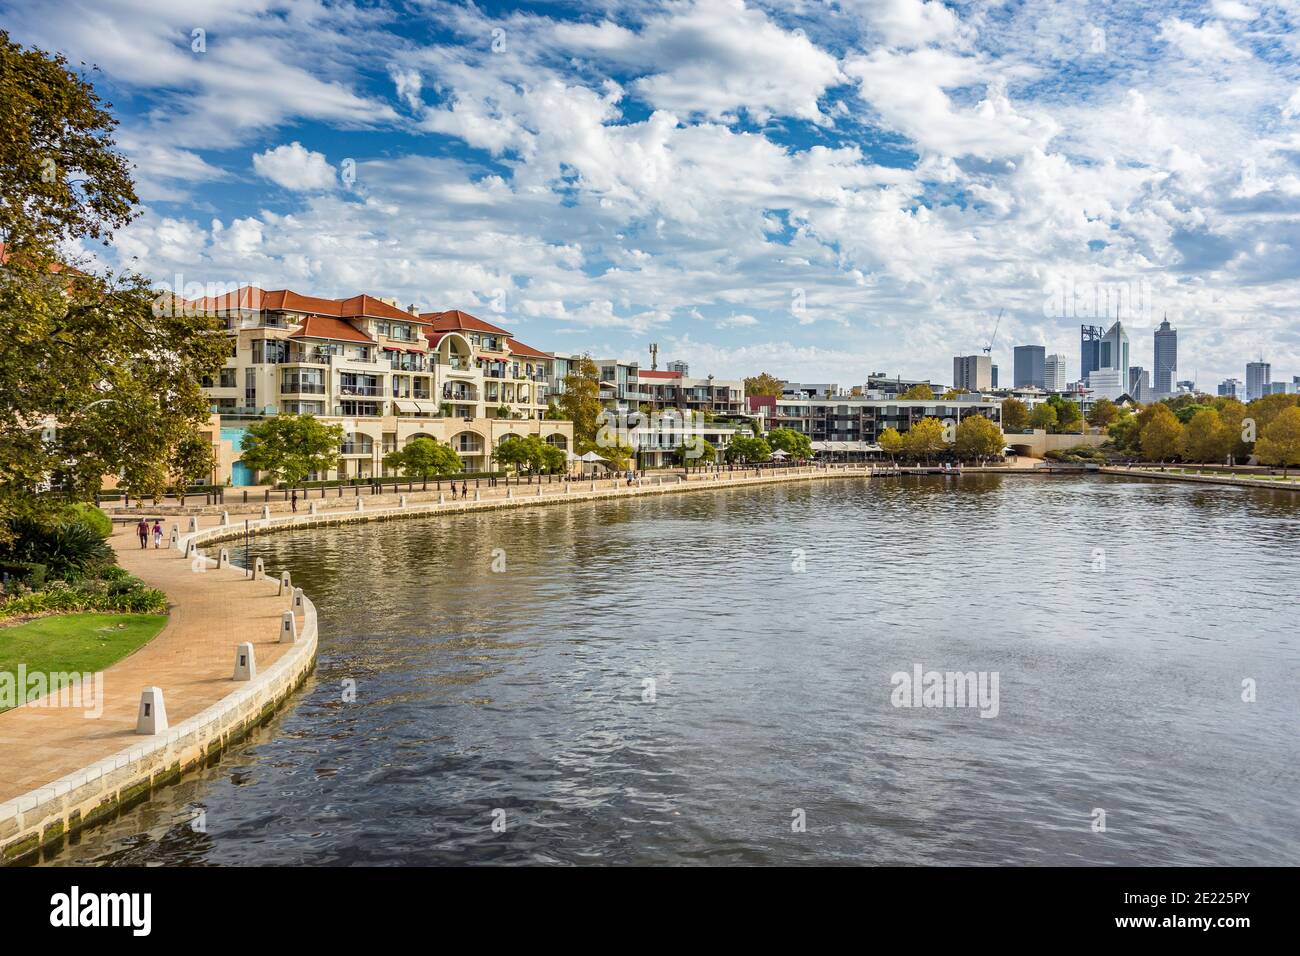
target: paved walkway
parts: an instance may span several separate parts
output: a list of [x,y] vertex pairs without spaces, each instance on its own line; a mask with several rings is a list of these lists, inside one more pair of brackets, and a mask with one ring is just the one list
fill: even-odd
[[[157,638],[104,671],[104,711],[98,719],[88,719],[81,708],[19,707],[0,714],[0,804],[136,744],[142,739],[134,733],[141,689],[149,685],[162,687],[169,723],[173,727],[230,694],[236,644],[251,640],[259,670],[265,669],[283,653],[278,640],[282,613],[288,606],[288,599],[277,596],[274,587],[240,580],[242,572],[235,568],[194,573],[189,562],[172,548],[140,550],[133,529],[117,529],[111,541],[122,566],[152,586],[166,591],[172,604],[170,620]],[[216,519],[206,519],[200,527],[214,526]]]

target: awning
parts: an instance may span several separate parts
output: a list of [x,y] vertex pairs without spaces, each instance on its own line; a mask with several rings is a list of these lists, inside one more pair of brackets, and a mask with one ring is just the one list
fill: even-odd
[[413,403],[421,414],[437,414],[440,409],[440,404],[427,401],[418,401]]
[[410,414],[415,414],[421,411],[417,402],[406,400],[394,400],[394,405],[399,412]]
[[840,452],[878,452],[882,450],[878,444],[861,441],[812,441],[811,445],[814,451]]

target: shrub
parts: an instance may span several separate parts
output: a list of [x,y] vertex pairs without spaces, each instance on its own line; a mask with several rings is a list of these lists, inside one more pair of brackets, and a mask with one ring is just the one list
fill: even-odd
[[109,577],[85,579],[74,584],[54,581],[42,590],[14,596],[0,604],[0,618],[18,615],[88,611],[127,613],[167,613],[167,601],[164,592],[147,586],[137,578],[123,572]]
[[68,512],[70,520],[84,522],[102,538],[106,539],[113,534],[113,526],[111,518],[97,507],[88,503],[80,503],[69,507]]
[[8,574],[12,586],[13,582],[17,582],[28,588],[39,589],[45,582],[47,569],[45,565],[32,562],[0,561],[0,577]]
[[114,563],[114,555],[109,545],[91,525],[81,520],[45,522],[29,517],[19,517],[12,525],[14,540],[6,557],[22,562],[45,564],[49,577],[68,579],[95,572]]

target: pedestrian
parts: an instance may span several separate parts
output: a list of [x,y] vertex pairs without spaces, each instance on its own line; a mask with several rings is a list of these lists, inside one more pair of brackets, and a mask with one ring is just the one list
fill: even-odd
[[142,517],[137,525],[137,532],[140,542],[141,549],[147,549],[148,546],[149,528],[148,520]]
[[467,495],[467,482],[462,481],[461,492],[461,497],[466,499]]
[[450,487],[452,499],[454,500],[457,498],[457,488],[453,480]]
[[291,509],[294,514],[297,510],[297,506],[298,498],[296,488],[292,490],[291,501]]
[[163,537],[163,530],[160,519],[156,517],[152,529],[153,541],[155,549],[160,549]]

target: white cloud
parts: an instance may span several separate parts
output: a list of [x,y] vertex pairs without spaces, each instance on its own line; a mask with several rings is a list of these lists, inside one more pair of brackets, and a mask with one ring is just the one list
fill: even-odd
[[1236,45],[1223,24],[1218,22],[1209,22],[1199,27],[1172,16],[1161,23],[1160,39],[1178,49],[1187,57],[1197,60],[1221,60],[1228,61],[1250,59],[1250,54]]
[[323,154],[306,149],[298,141],[279,146],[253,156],[253,167],[258,174],[284,188],[295,191],[315,191],[332,189],[336,182],[336,171]]

